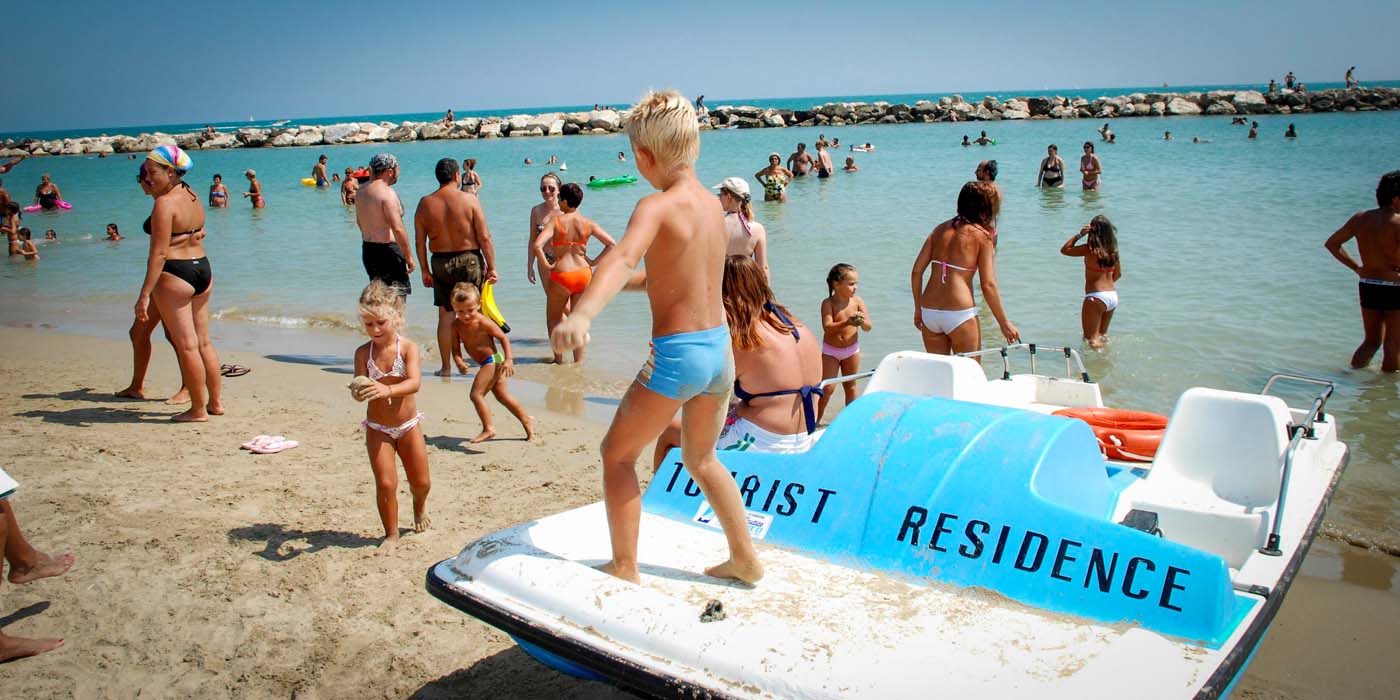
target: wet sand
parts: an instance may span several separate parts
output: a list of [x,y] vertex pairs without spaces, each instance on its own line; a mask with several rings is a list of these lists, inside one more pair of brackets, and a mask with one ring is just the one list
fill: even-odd
[[[501,633],[434,600],[422,589],[425,570],[480,535],[532,518],[595,501],[602,496],[596,457],[603,424],[552,412],[519,391],[539,421],[539,438],[531,445],[504,409],[495,411],[499,439],[477,447],[464,444],[479,428],[461,380],[448,384],[428,378],[421,394],[433,481],[429,505],[434,529],[420,535],[405,533],[397,552],[375,557],[379,532],[372,485],[359,424],[364,412],[344,388],[350,374],[328,359],[227,352],[220,359],[254,368],[250,375],[225,380],[227,415],[200,426],[171,425],[166,418],[180,410],[157,401],[133,402],[110,397],[129,377],[130,350],[125,342],[30,329],[2,328],[0,341],[9,351],[0,373],[6,429],[0,435],[6,470],[22,483],[13,503],[32,542],[50,552],[74,551],[78,564],[64,577],[22,586],[0,585],[0,625],[8,635],[67,637],[62,650],[0,666],[6,697],[419,697],[630,698],[613,687],[563,676],[536,663]],[[1321,540],[1235,696],[1249,698],[1389,698],[1400,683],[1400,665],[1392,663],[1400,606],[1394,559]],[[174,390],[178,382],[170,349],[158,343],[147,389],[155,397]],[[240,443],[265,432],[301,440],[300,448],[261,457],[238,449]],[[411,519],[406,483],[400,483],[400,521],[406,530]]]

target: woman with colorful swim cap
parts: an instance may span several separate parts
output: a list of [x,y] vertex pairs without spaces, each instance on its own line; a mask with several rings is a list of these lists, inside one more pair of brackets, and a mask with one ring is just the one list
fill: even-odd
[[222,415],[219,359],[208,334],[208,304],[212,287],[212,272],[203,245],[205,215],[198,196],[182,178],[192,166],[192,158],[177,146],[159,146],[148,154],[138,173],[138,180],[144,192],[154,199],[153,209],[143,228],[151,238],[145,277],[134,309],[137,323],[149,322],[154,304],[175,348],[184,384],[189,392],[192,404],[190,409],[173,417],[177,422],[206,421],[209,414]]

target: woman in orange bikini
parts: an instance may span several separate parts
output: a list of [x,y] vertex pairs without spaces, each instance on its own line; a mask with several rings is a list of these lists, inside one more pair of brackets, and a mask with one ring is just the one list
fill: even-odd
[[[615,245],[614,239],[595,223],[577,212],[583,198],[583,189],[577,183],[569,183],[560,187],[558,199],[560,213],[536,236],[533,245],[535,257],[548,273],[547,296],[547,326],[551,333],[591,281],[593,265]],[[605,247],[596,259],[587,257],[587,244],[590,237],[597,238]],[[583,362],[583,347],[574,351],[574,363]],[[562,363],[563,356],[555,352],[554,363]],[[546,255],[546,244],[552,253],[552,263]]]

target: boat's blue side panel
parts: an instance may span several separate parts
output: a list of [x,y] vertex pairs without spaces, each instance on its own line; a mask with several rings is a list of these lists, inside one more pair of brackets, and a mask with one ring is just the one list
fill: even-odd
[[[921,399],[895,394],[872,394],[846,408],[811,452],[795,456],[721,451],[721,461],[735,474],[755,537],[825,559],[894,574],[988,588],[1029,605],[1110,622],[1127,620],[1163,633],[1214,643],[1222,642],[1239,617],[1227,569],[1221,558],[1113,523],[1109,518],[1124,483],[1110,479],[1091,432],[1082,422],[1021,410],[935,398]],[[653,479],[642,504],[648,512],[706,527],[719,527],[699,491],[685,472],[676,450]]]

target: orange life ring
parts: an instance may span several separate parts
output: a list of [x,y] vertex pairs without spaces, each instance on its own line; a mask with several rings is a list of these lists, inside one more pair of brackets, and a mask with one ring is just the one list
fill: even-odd
[[1148,412],[1106,408],[1071,408],[1056,411],[1055,415],[1083,420],[1091,427],[1098,441],[1102,453],[1109,459],[1148,462],[1154,458],[1168,422],[1168,417]]

